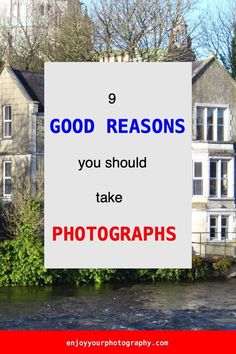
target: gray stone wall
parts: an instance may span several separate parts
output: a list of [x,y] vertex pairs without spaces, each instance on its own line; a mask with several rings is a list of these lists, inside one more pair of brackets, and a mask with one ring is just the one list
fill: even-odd
[[[3,161],[12,161],[11,169],[12,179],[12,193],[20,181],[23,186],[24,182],[23,176],[30,175],[31,153],[31,142],[32,128],[31,115],[29,101],[10,74],[7,68],[4,68],[0,76],[0,198],[3,197]],[[3,138],[3,105],[10,105],[12,112],[12,134],[11,138]]]
[[[29,102],[5,68],[0,76],[0,104],[1,108],[0,113],[0,128],[1,154],[7,153],[10,154],[15,154],[20,153],[26,154],[30,153],[31,141],[30,139],[31,125],[29,114]],[[12,105],[12,139],[3,139],[3,105]]]
[[[209,63],[206,68],[204,73],[194,82],[192,88],[192,93],[193,113],[194,115],[194,107],[195,103],[225,104],[229,104],[230,111],[232,116],[234,117],[232,127],[233,131],[232,132],[233,141],[236,142],[236,84],[219,62],[215,61]],[[194,118],[193,121],[193,129],[194,127]]]
[[37,153],[43,153],[44,151],[44,118],[43,116],[39,116],[38,118],[37,116],[37,123],[36,121],[37,131],[37,136],[36,147]]

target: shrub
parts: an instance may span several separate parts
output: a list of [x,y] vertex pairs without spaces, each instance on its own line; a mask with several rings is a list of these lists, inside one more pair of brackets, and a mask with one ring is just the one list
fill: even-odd
[[[43,227],[44,223],[43,206],[43,190],[44,192],[43,184],[44,180],[43,176],[43,172],[41,168],[39,168],[36,173],[36,184],[33,188],[31,178],[27,173],[16,177],[14,181],[14,191],[11,202],[3,203],[2,210],[3,226],[7,233],[12,238],[17,237],[23,234],[24,236],[29,235],[39,236],[43,239]],[[23,165],[21,170],[28,171],[28,165]]]
[[[193,257],[193,265],[192,269],[67,269],[44,269],[44,249],[42,239],[31,234],[32,230],[28,225],[26,218],[21,231],[21,235],[13,240],[7,241],[0,244],[0,257],[1,261],[0,274],[0,286],[6,286],[10,285],[25,286],[60,285],[78,286],[79,284],[86,283],[100,284],[106,282],[126,282],[149,281],[161,281],[165,280],[172,281],[192,281],[201,279],[205,279],[212,275],[212,270],[217,270],[222,274],[227,272],[232,263],[232,259],[228,257],[222,257],[216,260],[207,261],[206,259],[197,256]],[[32,212],[37,218],[38,207],[37,202],[32,208]]]
[[193,256],[192,259],[192,267],[195,268],[202,266],[204,263],[204,259],[202,257],[198,256]]
[[0,269],[0,285],[10,285],[29,286],[48,285],[52,283],[52,275],[44,267],[43,261],[44,257],[44,248],[42,242],[36,237],[31,236],[27,234],[10,241],[6,241],[0,245],[1,268]]
[[14,251],[14,247],[12,243],[8,241],[4,241],[6,242],[0,243],[0,258],[1,262],[0,271],[0,286],[5,285],[10,285],[11,283],[11,274],[13,265]]
[[226,257],[222,257],[217,260],[213,262],[213,269],[218,271],[222,274],[226,274],[231,266],[233,262],[233,259],[231,257],[225,256]]
[[89,283],[93,283],[100,284],[111,280],[113,275],[115,272],[115,270],[109,269],[62,269],[58,270],[51,270],[50,272],[52,276],[53,280],[52,281],[53,285],[64,285],[77,286],[80,284]]

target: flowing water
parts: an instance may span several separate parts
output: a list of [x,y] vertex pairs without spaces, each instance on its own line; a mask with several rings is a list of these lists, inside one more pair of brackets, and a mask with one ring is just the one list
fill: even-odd
[[197,329],[236,329],[236,278],[225,281],[217,281],[193,283],[161,283],[153,284],[105,285],[100,287],[88,286],[82,286],[76,289],[59,287],[55,288],[0,288],[0,329]]

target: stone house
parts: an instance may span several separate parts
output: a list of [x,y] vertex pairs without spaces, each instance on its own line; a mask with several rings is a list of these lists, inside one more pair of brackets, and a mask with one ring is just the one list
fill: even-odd
[[0,199],[1,203],[7,202],[11,200],[14,191],[20,183],[23,187],[26,180],[25,176],[28,176],[33,190],[36,188],[36,181],[37,171],[43,168],[43,154],[44,150],[43,137],[44,105],[44,75],[40,73],[33,73],[14,70],[6,65],[0,73]]
[[[192,229],[193,249],[196,254],[202,254],[231,255],[236,256],[236,197],[235,178],[236,174],[235,159],[236,129],[236,83],[216,58],[211,55],[207,60],[195,61],[195,57],[191,47],[191,41],[187,31],[187,25],[182,17],[173,29],[168,48],[160,54],[173,53],[178,57],[177,61],[192,61],[192,169],[193,184],[192,205]],[[138,55],[131,57],[128,53],[102,53],[100,62],[146,61]],[[161,60],[169,61],[165,55]],[[174,61],[172,55],[170,61]]]
[[[192,107],[193,111],[192,128],[193,191],[192,202],[192,220],[193,242],[193,247],[197,253],[206,254],[221,254],[236,255],[236,229],[235,218],[236,214],[235,203],[236,194],[235,187],[235,153],[236,131],[236,83],[216,58],[211,55],[207,60],[193,63],[192,90]],[[204,243],[200,246],[197,242]]]
[[[192,217],[193,249],[198,254],[235,254],[236,244],[236,227],[235,154],[236,132],[236,84],[216,58],[212,56],[205,60],[192,63],[192,157],[193,173]],[[44,97],[43,74],[17,71],[5,65],[0,75],[0,199],[2,203],[11,200],[17,180],[24,185],[24,176],[29,176],[33,189],[36,188],[36,180],[37,172],[43,164],[44,149],[43,138],[44,106]],[[233,246],[226,249],[225,245]]]

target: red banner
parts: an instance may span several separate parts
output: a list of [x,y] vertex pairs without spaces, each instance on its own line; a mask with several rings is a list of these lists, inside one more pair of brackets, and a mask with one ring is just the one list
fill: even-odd
[[0,331],[0,345],[1,353],[14,354],[12,353],[23,354],[43,354],[51,353],[55,354],[74,353],[86,353],[90,352],[101,353],[156,353],[171,354],[178,353],[199,354],[204,353],[211,354],[221,354],[227,352],[234,352],[236,337],[236,331],[184,331],[162,330],[116,330],[92,331],[57,330],[59,331],[42,330],[36,331],[32,330],[22,331],[23,330],[13,331]]

